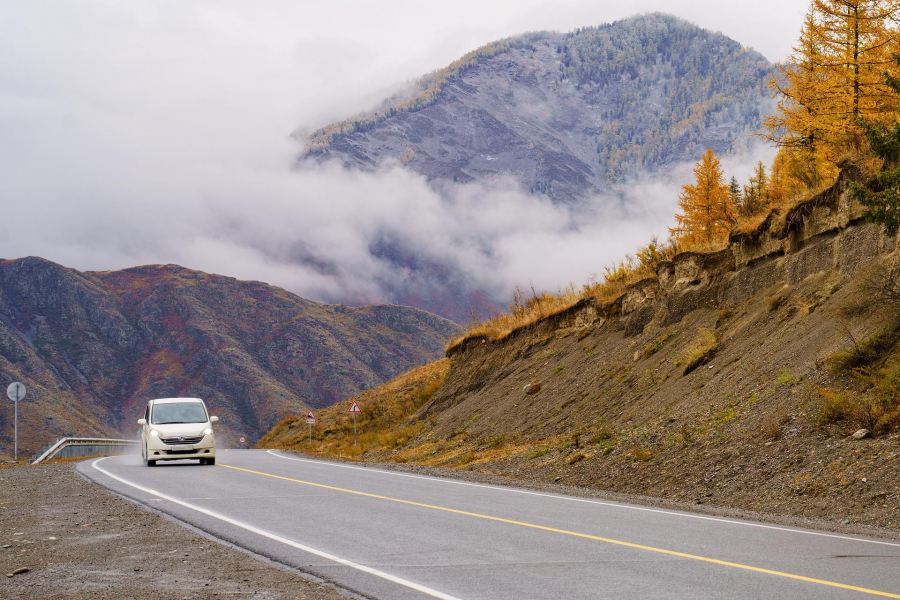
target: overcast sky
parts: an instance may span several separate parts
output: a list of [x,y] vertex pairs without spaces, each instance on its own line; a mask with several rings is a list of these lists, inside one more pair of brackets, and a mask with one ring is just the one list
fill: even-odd
[[[460,191],[455,199],[439,198],[421,179],[398,170],[351,177],[333,170],[292,174],[289,167],[299,148],[287,137],[296,127],[310,129],[369,107],[407,80],[448,63],[483,43],[526,31],[595,25],[640,12],[663,10],[721,32],[775,60],[783,58],[795,40],[807,1],[796,0],[744,2],[700,1],[455,0],[451,2],[337,0],[296,2],[178,1],[165,2],[4,0],[0,5],[0,257],[38,255],[79,269],[107,269],[162,261],[277,284],[315,299],[380,298],[379,282],[395,276],[367,255],[366,243],[384,227],[471,272],[472,282],[498,293],[531,280],[550,290],[585,277],[669,224],[675,201],[672,189],[654,181],[634,190],[633,207],[621,210],[623,222],[604,219],[576,226],[564,211],[507,190],[476,188]],[[335,261],[342,275],[324,274],[297,263],[298,247]],[[494,207],[483,219],[472,220],[470,199],[478,196],[478,210]],[[465,250],[475,243],[488,244],[490,252],[475,257]],[[742,175],[755,156],[734,164],[731,171]]]

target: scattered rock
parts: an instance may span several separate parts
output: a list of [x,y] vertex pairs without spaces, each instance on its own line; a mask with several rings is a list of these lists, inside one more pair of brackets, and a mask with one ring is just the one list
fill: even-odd
[[561,476],[557,476],[553,481],[557,483],[561,481]]
[[30,571],[30,567],[21,567],[16,569],[12,572],[12,576],[26,573]]
[[868,429],[861,429],[852,434],[852,438],[858,440],[864,439],[864,438],[868,437],[870,433]]

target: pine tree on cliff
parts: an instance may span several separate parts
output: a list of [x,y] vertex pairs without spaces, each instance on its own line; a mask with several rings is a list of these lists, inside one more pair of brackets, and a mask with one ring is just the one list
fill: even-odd
[[676,226],[670,229],[670,234],[680,243],[688,247],[708,245],[721,240],[727,236],[736,220],[737,212],[730,186],[725,181],[722,167],[719,160],[711,149],[707,149],[702,158],[694,168],[695,183],[683,186],[679,199],[680,214],[676,215]]

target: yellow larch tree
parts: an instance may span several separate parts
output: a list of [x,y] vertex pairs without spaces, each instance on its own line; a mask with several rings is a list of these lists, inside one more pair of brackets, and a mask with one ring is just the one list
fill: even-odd
[[712,244],[725,238],[729,233],[737,218],[737,212],[730,186],[725,181],[722,165],[712,149],[707,149],[694,169],[695,183],[683,186],[679,199],[680,214],[676,215],[676,226],[670,229],[670,235],[680,244],[687,248]]
[[896,21],[899,3],[895,0],[812,0],[798,42],[787,62],[779,65],[779,73],[769,82],[778,100],[778,113],[766,120],[767,136],[793,155],[784,163],[793,167],[785,176],[796,178],[808,187],[815,187],[823,178],[835,175],[835,164],[848,145],[857,144],[861,138],[860,118],[881,121],[896,113],[897,97],[885,83],[885,74],[897,68],[892,55],[899,51]]

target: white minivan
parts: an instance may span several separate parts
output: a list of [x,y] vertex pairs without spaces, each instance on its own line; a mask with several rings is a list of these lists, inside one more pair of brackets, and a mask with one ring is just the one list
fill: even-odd
[[142,458],[147,466],[154,467],[159,460],[199,459],[201,465],[214,465],[216,444],[212,424],[218,421],[218,417],[209,415],[203,400],[196,398],[164,398],[149,401],[143,418],[137,421],[141,426],[141,440]]

